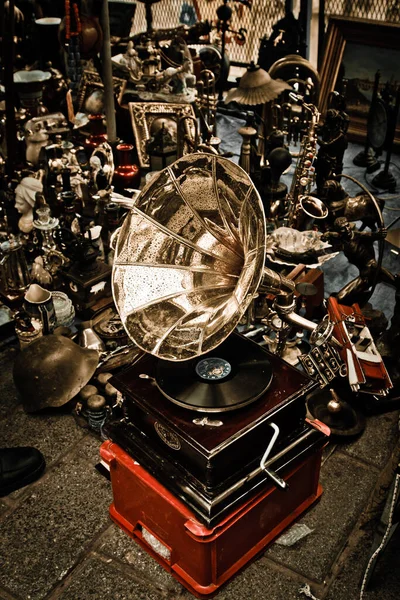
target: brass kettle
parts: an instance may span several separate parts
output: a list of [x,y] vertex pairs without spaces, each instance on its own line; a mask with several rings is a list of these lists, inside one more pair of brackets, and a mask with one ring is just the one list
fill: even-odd
[[10,301],[16,300],[22,298],[31,281],[28,267],[23,246],[21,242],[18,238],[13,238],[0,244],[0,294]]

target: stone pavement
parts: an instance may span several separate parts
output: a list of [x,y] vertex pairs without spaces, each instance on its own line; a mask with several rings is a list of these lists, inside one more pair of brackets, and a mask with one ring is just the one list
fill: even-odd
[[[112,500],[111,484],[94,469],[99,457],[100,439],[79,425],[70,412],[57,410],[38,415],[26,415],[17,399],[10,369],[16,350],[10,347],[0,355],[0,438],[2,446],[33,445],[42,450],[47,462],[47,470],[39,481],[0,500],[0,599],[5,600],[90,600],[188,600],[193,597],[136,544],[110,521],[107,510]],[[398,411],[368,417],[366,431],[357,441],[336,446],[330,443],[325,452],[321,475],[324,492],[320,501],[299,519],[312,530],[310,534],[290,547],[274,544],[221,590],[216,596],[217,600],[300,600],[306,598],[298,589],[307,582],[318,600],[357,600],[359,596],[360,578],[369,555],[374,528],[382,510],[386,490],[393,478],[393,467],[398,457]],[[375,587],[365,595],[365,600],[398,600],[400,593],[399,565],[400,535],[395,535],[378,566],[375,575]]]

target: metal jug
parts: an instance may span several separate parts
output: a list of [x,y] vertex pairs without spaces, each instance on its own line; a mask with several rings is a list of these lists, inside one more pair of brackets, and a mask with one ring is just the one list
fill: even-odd
[[11,301],[22,298],[31,281],[27,263],[23,246],[21,242],[18,238],[13,238],[0,244],[0,294]]
[[24,296],[24,300],[23,307],[30,317],[41,322],[43,327],[43,334],[48,334],[52,332],[56,325],[56,317],[52,294],[49,290],[44,289],[39,285],[33,282],[29,287]]

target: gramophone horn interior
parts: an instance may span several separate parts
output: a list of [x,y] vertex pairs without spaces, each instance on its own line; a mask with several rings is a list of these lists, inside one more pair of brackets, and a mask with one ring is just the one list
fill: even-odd
[[230,160],[214,155],[197,153],[183,157],[153,178],[140,195],[135,206],[124,221],[117,243],[113,269],[112,284],[115,303],[127,333],[134,342],[145,351],[167,360],[185,360],[196,357],[217,347],[234,329],[255,295],[262,276],[265,254],[265,219],[260,197],[246,172]]

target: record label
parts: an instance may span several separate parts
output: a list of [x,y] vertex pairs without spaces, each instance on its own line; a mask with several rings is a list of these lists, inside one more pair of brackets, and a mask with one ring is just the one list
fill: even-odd
[[162,360],[157,361],[155,377],[156,383],[163,395],[179,406],[192,410],[202,412],[223,412],[237,409],[245,406],[261,397],[268,388],[273,376],[272,367],[266,351],[256,343],[238,334],[233,334],[228,338],[215,350],[198,358],[183,362],[174,362]]
[[196,365],[195,370],[198,375],[203,379],[207,381],[221,380],[228,376],[231,372],[232,368],[229,362],[221,358],[217,357],[213,357],[200,360]]

